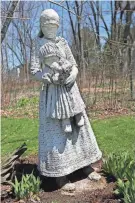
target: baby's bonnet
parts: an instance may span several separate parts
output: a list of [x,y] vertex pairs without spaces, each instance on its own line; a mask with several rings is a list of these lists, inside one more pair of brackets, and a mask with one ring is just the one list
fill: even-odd
[[[45,58],[53,56],[58,56],[59,58],[63,57],[63,55],[59,49],[57,45],[57,42],[58,44],[60,40],[64,42],[65,41],[61,40],[61,37],[57,37],[55,41],[54,42],[50,41],[46,42],[43,46],[40,47],[39,53],[41,61],[43,61]],[[61,45],[62,47],[62,44]],[[63,45],[64,47],[64,44]]]
[[67,59],[72,65],[76,65],[77,66],[76,62],[69,47],[67,42],[64,38],[60,37],[56,37],[55,41],[53,42],[49,41],[42,46],[40,47],[39,54],[41,62],[47,57],[54,56],[58,56],[58,57]]

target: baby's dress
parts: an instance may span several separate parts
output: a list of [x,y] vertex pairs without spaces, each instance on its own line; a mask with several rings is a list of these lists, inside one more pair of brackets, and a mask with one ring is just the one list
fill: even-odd
[[[65,119],[70,118],[79,113],[83,112],[85,108],[85,105],[82,99],[76,83],[74,83],[74,84],[71,88],[67,88],[65,85],[55,84],[48,84],[46,88],[47,88],[46,105],[46,116],[55,119]],[[44,70],[46,68],[44,62],[44,58],[49,54],[47,53],[52,53],[60,56],[66,60],[67,59],[72,65],[76,65],[74,58],[71,58],[70,53],[70,47],[68,50],[68,45],[64,39],[59,37],[55,43],[49,42],[44,45],[40,48],[40,57],[42,65],[42,69]],[[75,91],[76,91],[76,95],[75,96],[71,93]],[[49,70],[47,69],[43,72],[49,73]],[[67,51],[63,51],[63,47],[65,50]],[[64,54],[67,53],[67,56]],[[70,91],[70,95],[69,93]]]

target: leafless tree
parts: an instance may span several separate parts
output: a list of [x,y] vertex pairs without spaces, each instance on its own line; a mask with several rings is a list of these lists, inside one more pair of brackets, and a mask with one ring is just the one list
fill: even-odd
[[7,32],[9,26],[12,20],[12,18],[16,8],[19,1],[20,0],[16,1],[10,1],[10,6],[6,16],[6,18],[3,25],[2,24],[1,35],[1,41],[3,42],[4,39]]

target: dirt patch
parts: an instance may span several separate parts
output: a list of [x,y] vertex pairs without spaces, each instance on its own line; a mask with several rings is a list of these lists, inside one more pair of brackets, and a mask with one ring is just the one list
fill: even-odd
[[[47,178],[42,176],[40,177],[42,182],[41,187],[41,191],[39,195],[40,201],[42,203],[116,203],[123,202],[117,198],[116,197],[113,192],[113,191],[115,187],[115,182],[111,182],[107,183],[105,178],[102,173],[102,178],[100,181],[96,182],[88,180],[82,170],[79,170],[68,176],[70,180],[70,181],[75,183],[77,188],[75,192],[73,193],[63,193],[62,190],[58,189],[55,180],[55,178]],[[39,176],[39,174],[37,168],[37,164],[38,160],[37,156],[31,156],[26,158],[22,158],[16,163],[15,168],[18,179],[21,179],[22,174],[30,174],[33,170],[35,176]],[[11,195],[6,196],[8,197],[3,198],[2,203],[13,202],[15,202],[15,198]],[[24,202],[29,203],[33,201],[28,200]],[[35,203],[37,202],[36,200]]]
[[107,187],[105,189],[99,190],[94,190],[90,192],[87,191],[83,192],[77,194],[72,196],[68,195],[62,195],[60,190],[48,193],[41,193],[40,198],[41,196],[41,202],[46,203],[50,203],[54,202],[61,203],[117,203],[121,201],[117,199],[116,199],[114,195],[113,194],[113,189],[115,185],[114,183],[109,183]]

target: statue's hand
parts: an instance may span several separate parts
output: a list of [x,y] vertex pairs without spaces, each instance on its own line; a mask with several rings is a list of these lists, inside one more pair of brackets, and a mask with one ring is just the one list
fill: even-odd
[[37,72],[40,72],[39,68],[31,68],[30,71],[31,69],[31,74],[35,75]]
[[52,83],[51,79],[51,75],[49,73],[45,73],[42,77],[43,83],[47,84],[51,84]]
[[66,79],[65,84],[67,87],[71,87],[74,83],[76,79],[78,72],[78,68],[75,66],[73,66],[72,70],[69,77]]
[[52,70],[56,71],[60,71],[61,69],[61,68],[57,62],[53,62],[50,67],[51,67]]

